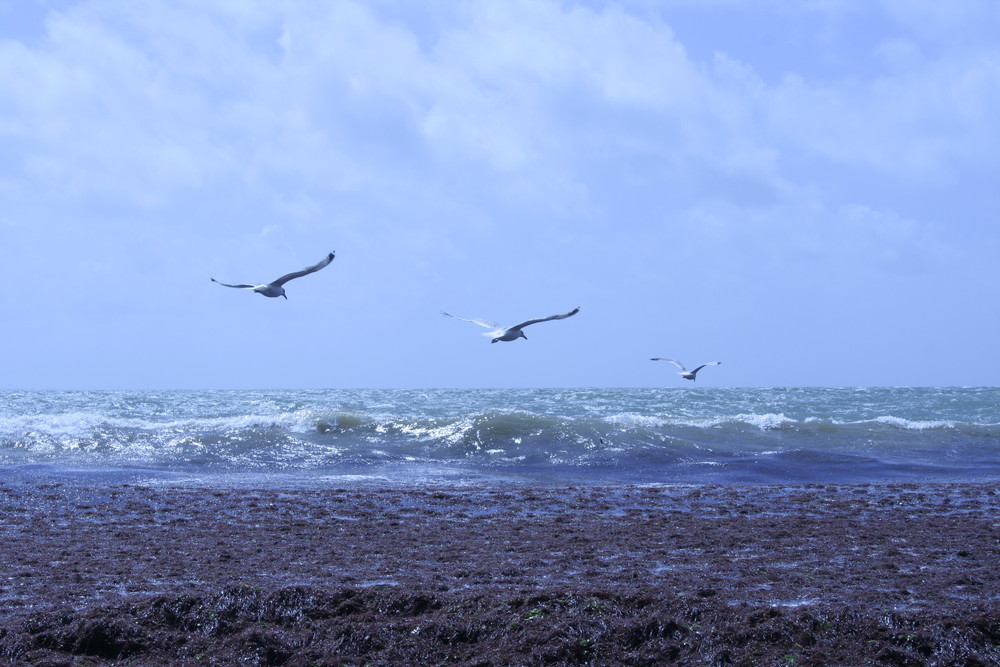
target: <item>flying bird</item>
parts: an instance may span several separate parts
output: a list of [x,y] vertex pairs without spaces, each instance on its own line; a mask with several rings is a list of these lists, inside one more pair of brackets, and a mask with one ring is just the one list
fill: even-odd
[[549,316],[544,318],[532,319],[510,327],[502,327],[493,322],[479,319],[470,319],[457,317],[446,312],[442,311],[443,315],[456,319],[473,323],[492,330],[483,334],[492,337],[491,343],[496,343],[502,341],[513,341],[519,338],[527,339],[522,330],[524,327],[546,321],[564,319],[576,314],[581,309],[578,307],[567,313]]
[[264,296],[275,298],[281,296],[287,299],[284,288],[284,284],[291,280],[313,273],[329,265],[334,258],[335,252],[330,252],[323,260],[316,264],[298,271],[286,274],[275,280],[269,283],[256,285],[250,284],[226,284],[211,278],[212,281],[224,286],[234,288],[250,289]]
[[673,359],[661,358],[650,358],[654,361],[665,361],[673,364],[682,370],[677,373],[685,379],[695,381],[697,373],[706,366],[715,365],[719,365],[723,362],[717,361],[709,362],[705,363],[690,371],[687,370],[683,364]]

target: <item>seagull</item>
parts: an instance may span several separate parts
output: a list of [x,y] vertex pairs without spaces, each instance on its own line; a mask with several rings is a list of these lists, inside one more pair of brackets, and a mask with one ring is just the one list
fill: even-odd
[[226,284],[211,278],[212,281],[224,286],[234,288],[250,289],[264,296],[275,298],[279,296],[287,298],[285,293],[284,284],[291,280],[304,276],[317,271],[329,265],[334,258],[335,252],[330,252],[323,260],[314,265],[295,272],[289,273],[269,283],[257,285],[249,284]]
[[673,359],[661,358],[650,358],[654,361],[665,361],[673,364],[682,370],[677,373],[685,379],[695,381],[697,372],[706,366],[715,365],[719,365],[723,362],[717,361],[709,362],[705,363],[690,371],[687,370],[683,364]]
[[544,318],[532,319],[510,327],[502,327],[493,322],[477,319],[468,319],[454,316],[446,312],[442,311],[443,315],[456,319],[473,323],[492,330],[483,334],[492,337],[491,343],[496,343],[500,341],[513,341],[519,338],[527,339],[522,330],[526,326],[546,321],[564,319],[576,314],[581,308],[578,307],[567,313],[549,316]]

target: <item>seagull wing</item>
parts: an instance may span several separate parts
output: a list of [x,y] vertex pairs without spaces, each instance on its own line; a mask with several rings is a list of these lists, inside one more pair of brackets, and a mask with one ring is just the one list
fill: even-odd
[[490,321],[479,319],[471,319],[458,317],[450,314],[444,311],[441,311],[444,316],[476,324],[476,325],[493,330],[501,329],[501,327],[495,323]]
[[289,273],[275,280],[270,284],[274,286],[281,286],[289,281],[309,274],[317,271],[325,267],[331,263],[335,256],[335,252],[331,252],[321,261],[314,265],[295,272]]
[[692,371],[692,373],[696,373],[700,370],[706,366],[715,365],[719,365],[722,363],[718,361],[714,361],[712,362],[708,362],[699,366]]
[[665,361],[673,364],[681,370],[686,372],[686,369],[683,364],[675,360],[666,358],[651,358],[651,360],[657,361],[657,360],[661,361]]
[[548,317],[529,320],[509,328],[507,330],[520,329],[529,325],[552,320],[564,319],[576,314],[581,309],[578,307],[567,313],[563,314],[553,315]]
[[222,283],[213,278],[211,280],[216,283],[227,287],[236,288],[253,288],[257,286],[248,284],[230,284]]

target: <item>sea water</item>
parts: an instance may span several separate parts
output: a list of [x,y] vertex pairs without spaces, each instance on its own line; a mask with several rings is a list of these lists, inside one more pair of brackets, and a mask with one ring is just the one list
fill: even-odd
[[684,388],[652,389],[164,391],[0,391],[0,476],[31,474],[128,474],[200,482],[250,480],[254,483],[341,484],[359,480],[393,484],[478,483],[484,480],[530,480],[536,483],[808,483],[1000,480],[1000,388]]

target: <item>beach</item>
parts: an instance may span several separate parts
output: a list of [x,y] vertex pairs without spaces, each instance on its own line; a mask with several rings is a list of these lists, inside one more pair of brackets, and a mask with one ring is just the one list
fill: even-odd
[[758,485],[537,484],[523,483],[428,487],[365,484],[336,486],[143,484],[132,480],[25,476],[4,478],[0,491],[0,659],[12,664],[280,664],[293,665],[508,664],[983,665],[1000,663],[1000,507],[995,484],[932,483]]

